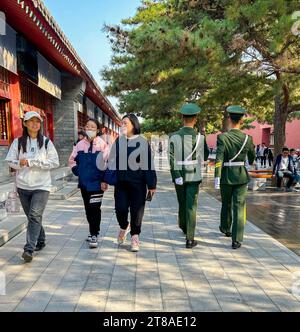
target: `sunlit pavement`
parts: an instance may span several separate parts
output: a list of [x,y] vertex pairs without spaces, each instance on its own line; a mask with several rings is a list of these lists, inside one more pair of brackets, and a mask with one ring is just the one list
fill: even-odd
[[[300,192],[295,192],[289,193],[284,191],[280,192],[268,191],[248,191],[247,200],[247,219],[257,226],[262,230],[276,239],[300,256]],[[213,189],[213,179],[212,174],[205,174],[205,178],[203,182],[202,188],[209,194],[221,201],[220,192]]]

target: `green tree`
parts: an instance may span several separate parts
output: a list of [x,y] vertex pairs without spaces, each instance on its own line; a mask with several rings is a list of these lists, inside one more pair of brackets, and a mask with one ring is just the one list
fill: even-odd
[[[269,109],[272,107],[272,113],[268,112],[267,119],[274,124],[275,153],[279,153],[284,144],[286,137],[285,129],[287,120],[296,112],[300,110],[300,92],[299,88],[300,84],[300,38],[292,33],[293,20],[292,15],[299,7],[299,1],[269,0],[245,1],[239,0],[230,2],[232,3],[227,8],[227,19],[232,21],[233,25],[236,26],[237,32],[231,41],[230,48],[241,59],[240,64],[237,68],[240,75],[249,73],[254,77],[258,77],[262,83],[258,91],[255,85],[249,85],[253,90],[259,92],[248,100],[250,108],[262,106]],[[273,121],[270,121],[270,114],[273,114]]]
[[244,105],[257,120],[273,122],[275,131],[275,153],[280,150],[285,140],[285,123],[294,112],[299,111],[299,46],[300,38],[294,35],[291,30],[293,23],[292,15],[299,5],[298,0],[180,0],[162,0],[158,1],[144,1],[133,18],[123,20],[120,26],[105,26],[114,52],[110,68],[104,68],[103,75],[108,84],[106,93],[120,98],[120,112],[137,112],[146,119],[152,119],[144,125],[151,125],[163,131],[173,128],[178,124],[176,111],[182,102],[189,101],[198,103],[203,109],[200,119],[200,127],[207,126],[211,132],[224,128],[225,110],[227,105],[237,103]]

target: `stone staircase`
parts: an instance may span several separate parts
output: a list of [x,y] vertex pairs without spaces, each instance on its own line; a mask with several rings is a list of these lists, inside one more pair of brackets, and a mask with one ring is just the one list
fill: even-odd
[[[12,177],[4,182],[0,183],[0,247],[12,238],[17,235],[25,229],[27,224],[27,220],[23,212],[22,207],[20,213],[6,213],[5,203],[7,199],[9,192],[13,190],[14,185]],[[49,200],[66,200],[77,193],[79,189],[77,187],[77,179],[73,175],[69,167],[64,167],[51,171],[52,182],[52,186],[50,195]]]
[[[52,182],[52,186],[49,200],[50,199],[55,200],[63,200],[67,199],[72,196],[78,192],[77,183],[77,179],[73,175],[69,167],[64,167],[62,168],[56,169],[51,172]],[[12,177],[6,179],[6,181],[0,183],[0,221],[5,220],[3,219],[7,218],[7,213],[5,209],[5,203],[7,199],[9,192],[13,190],[14,185]]]
[[77,179],[72,173],[70,168],[66,167],[55,170],[51,173],[52,179],[52,188],[50,196],[50,199],[55,200],[63,200],[67,199],[72,196],[78,192],[77,183]]

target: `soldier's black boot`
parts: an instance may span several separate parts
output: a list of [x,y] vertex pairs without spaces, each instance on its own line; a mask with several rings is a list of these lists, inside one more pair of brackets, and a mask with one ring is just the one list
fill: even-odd
[[186,248],[190,249],[196,246],[197,246],[198,242],[195,240],[187,240],[186,243]]
[[221,227],[220,225],[219,228],[219,229],[221,233],[225,234],[226,237],[231,237],[232,235],[233,234],[229,231],[224,231]]
[[233,249],[237,249],[241,247],[241,243],[237,242],[232,242],[232,247]]

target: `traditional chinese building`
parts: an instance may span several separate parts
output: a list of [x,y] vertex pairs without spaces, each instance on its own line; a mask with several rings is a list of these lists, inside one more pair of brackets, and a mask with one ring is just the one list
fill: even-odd
[[14,138],[20,136],[22,132],[22,119],[25,113],[30,110],[38,111],[44,117],[44,134],[48,136],[53,140],[58,151],[62,165],[66,163],[79,129],[83,127],[88,117],[95,117],[104,125],[106,133],[116,137],[119,131],[120,119],[119,115],[104,95],[93,77],[43,3],[39,0],[0,0],[0,7],[1,17],[5,17],[5,21],[0,32],[0,179],[8,174],[8,169],[4,162],[8,147]]

